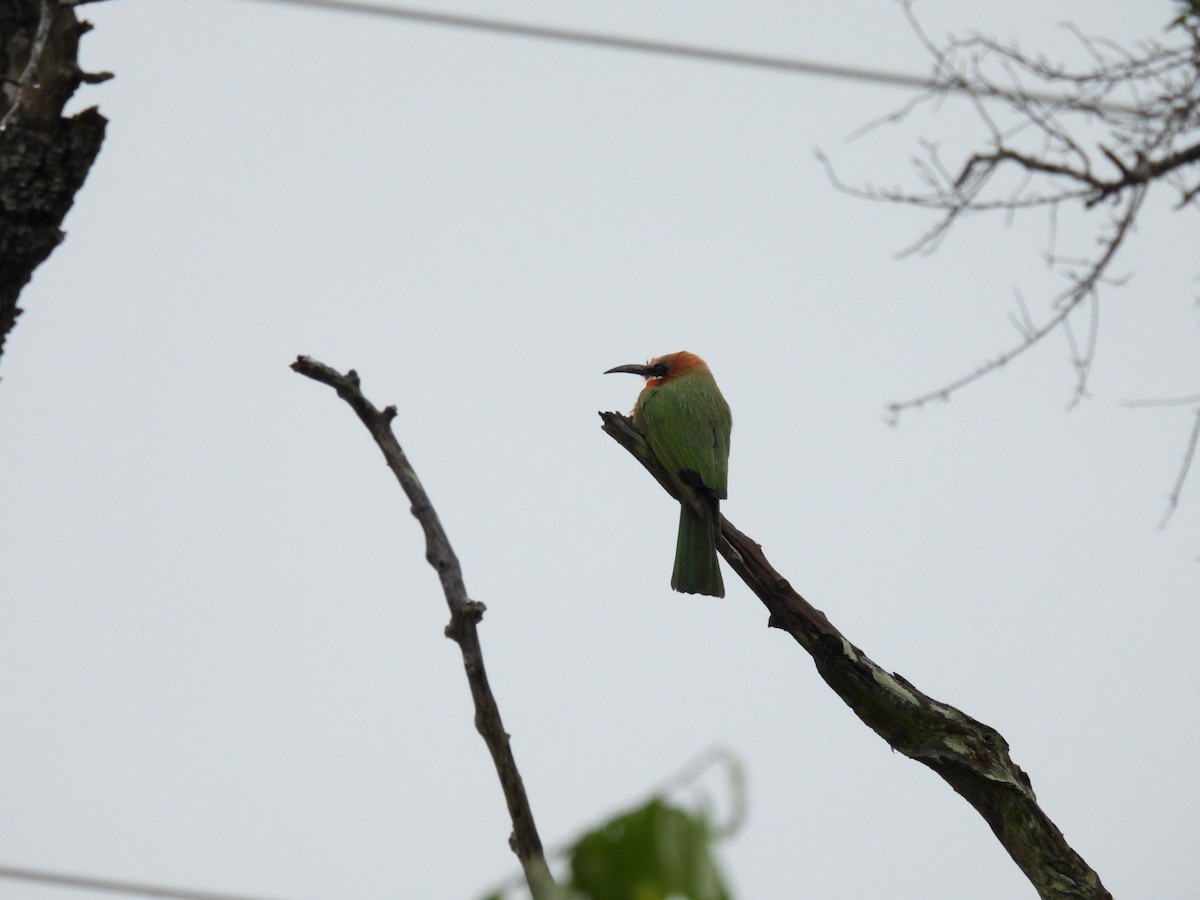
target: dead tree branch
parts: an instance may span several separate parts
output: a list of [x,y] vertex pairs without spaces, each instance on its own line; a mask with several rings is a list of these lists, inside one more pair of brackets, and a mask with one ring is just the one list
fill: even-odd
[[[1133,225],[1145,194],[1144,186],[1130,196],[1124,210],[1108,235],[1102,238],[1105,248],[1101,256],[1094,264],[1086,266],[1083,272],[1073,284],[1053,301],[1054,313],[1040,325],[1033,322],[1022,304],[1022,317],[1017,327],[1022,339],[970,372],[939,388],[905,401],[888,404],[887,417],[890,424],[897,424],[901,413],[907,409],[919,408],[932,401],[948,399],[952,393],[1004,366],[1033,347],[1058,328],[1063,327],[1073,348],[1073,358],[1077,378],[1071,406],[1086,396],[1087,380],[1095,350],[1095,327],[1089,328],[1089,339],[1083,351],[1079,350],[1069,326],[1069,317],[1090,297],[1096,304],[1098,288],[1105,278],[1107,271],[1128,231]],[[1098,310],[1093,313],[1092,323],[1097,321]]]
[[476,712],[475,723],[492,756],[514,827],[509,842],[519,859],[535,900],[551,900],[561,895],[545,861],[542,844],[501,716],[487,677],[477,628],[486,606],[468,598],[459,562],[426,492],[390,428],[398,410],[392,405],[380,411],[362,395],[358,375],[353,369],[343,374],[309,357],[299,356],[290,366],[295,372],[332,387],[349,404],[372,436],[411,503],[411,511],[426,535],[426,558],[437,573],[450,611],[450,622],[444,633],[459,645]]
[[[932,769],[977,810],[1044,900],[1112,900],[1097,874],[1067,843],[1060,830],[1039,807],[1028,777],[1009,755],[1008,744],[997,731],[953,707],[929,697],[899,675],[885,671],[838,631],[820,610],[813,608],[766,559],[760,546],[722,517],[720,553],[769,610],[768,625],[786,631],[810,654],[821,677],[866,725],[882,737],[892,748]],[[603,430],[629,452],[679,501],[671,480],[629,418],[615,412],[601,412]]]
[[[1200,12],[1193,8],[1171,23],[1172,41],[1143,40],[1129,47],[1070,30],[1087,60],[1074,67],[1026,53],[1016,45],[975,34],[951,38],[941,45],[930,38],[913,13],[911,0],[899,0],[912,29],[932,61],[934,87],[869,127],[900,122],[928,103],[940,112],[943,99],[952,94],[967,94],[984,134],[982,145],[955,164],[944,163],[938,143],[922,140],[923,155],[915,160],[917,188],[852,187],[839,179],[827,157],[820,156],[835,187],[858,197],[933,210],[939,214],[934,224],[902,253],[933,253],[953,226],[968,216],[1000,211],[1010,218],[1018,210],[1045,209],[1050,223],[1046,261],[1069,285],[1047,301],[1045,311],[1034,317],[1022,309],[1019,340],[973,370],[917,396],[887,405],[888,420],[895,425],[902,412],[949,396],[1025,353],[1054,331],[1063,329],[1077,377],[1070,406],[1085,398],[1097,346],[1101,288],[1125,283],[1112,275],[1114,263],[1135,232],[1137,219],[1151,190],[1168,189],[1177,194],[1176,209],[1200,209]],[[1066,210],[1101,219],[1091,249],[1073,257],[1058,249],[1060,215]],[[1086,341],[1076,341],[1071,317],[1086,304],[1090,310]]]

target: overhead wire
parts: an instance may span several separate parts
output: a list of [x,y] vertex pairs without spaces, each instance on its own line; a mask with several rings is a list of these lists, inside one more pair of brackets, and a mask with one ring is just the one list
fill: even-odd
[[348,0],[255,0],[276,5],[299,6],[411,21],[434,25],[495,33],[699,60],[911,87],[930,87],[932,83],[926,78],[877,70],[664,41],[458,14],[437,12],[410,7]]
[[0,866],[0,877],[42,884],[48,884],[128,895],[159,898],[163,900],[265,900],[265,898],[217,892],[202,891],[136,882],[65,874],[17,867]]
[[[715,63],[895,86],[1008,99],[1032,100],[1052,104],[1066,101],[1063,95],[1022,88],[1019,94],[952,81],[938,81],[930,77],[876,69],[688,44],[454,13],[443,13],[420,8],[369,2],[365,0],[250,0],[254,2],[327,10],[402,20],[438,26],[636,52]],[[1097,103],[1095,108],[1118,112],[1134,111],[1120,104]]]

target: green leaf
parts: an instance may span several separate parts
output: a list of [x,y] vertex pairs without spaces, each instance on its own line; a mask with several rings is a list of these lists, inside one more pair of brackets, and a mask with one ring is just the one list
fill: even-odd
[[690,813],[658,797],[636,810],[619,816],[582,838],[571,851],[571,887],[594,900],[665,900],[670,897],[690,900],[731,900],[711,850],[713,835],[707,817],[702,813]]

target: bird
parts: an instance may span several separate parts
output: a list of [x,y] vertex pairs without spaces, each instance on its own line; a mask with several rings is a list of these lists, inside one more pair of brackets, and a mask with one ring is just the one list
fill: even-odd
[[631,413],[635,428],[643,435],[658,461],[678,480],[684,493],[691,491],[700,499],[701,512],[690,502],[682,501],[671,586],[677,592],[723,597],[725,593],[716,550],[720,519],[719,502],[727,498],[728,461],[732,420],[731,411],[706,363],[694,353],[682,351],[653,358],[645,364],[626,364],[609,369],[603,374],[630,373],[647,379]]

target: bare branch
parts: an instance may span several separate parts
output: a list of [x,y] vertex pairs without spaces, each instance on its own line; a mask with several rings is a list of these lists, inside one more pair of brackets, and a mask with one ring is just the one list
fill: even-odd
[[1176,398],[1165,398],[1134,400],[1124,401],[1124,405],[1130,408],[1157,407],[1180,406],[1190,406],[1200,404],[1200,394],[1193,395]]
[[1087,343],[1082,351],[1076,341],[1069,317],[1063,319],[1062,324],[1071,352],[1071,358],[1076,370],[1076,386],[1072,397],[1067,405],[1068,409],[1074,408],[1083,399],[1088,396],[1087,383],[1095,353],[1098,332],[1099,316],[1099,301],[1096,293],[1093,289],[1089,294],[1090,300],[1089,332]]
[[[1103,253],[1074,284],[1053,302],[1057,312],[1043,324],[1027,329],[1022,342],[1003,351],[994,359],[984,363],[974,370],[941,387],[911,399],[889,404],[887,408],[887,421],[894,426],[904,410],[922,407],[933,400],[946,400],[953,393],[1004,366],[1033,347],[1058,327],[1064,325],[1073,311],[1097,290],[1136,217],[1147,189],[1143,185],[1133,193],[1124,212],[1111,233],[1103,242]],[[1076,348],[1073,355],[1078,377],[1073,403],[1086,394],[1087,377],[1091,359],[1094,354],[1095,332],[1093,326],[1087,352],[1081,355]]]
[[[1083,400],[1098,345],[1099,288],[1121,283],[1109,274],[1115,257],[1130,235],[1149,188],[1162,182],[1178,192],[1180,207],[1193,204],[1200,195],[1195,179],[1183,177],[1200,163],[1200,34],[1190,29],[1188,46],[1169,46],[1145,40],[1131,50],[1112,42],[1087,37],[1073,27],[1070,31],[1092,59],[1090,67],[1075,70],[978,34],[952,38],[941,46],[930,39],[913,12],[911,0],[899,0],[915,36],[930,56],[935,87],[910,101],[896,113],[867,127],[908,117],[918,104],[955,92],[966,93],[986,134],[984,146],[967,155],[956,167],[945,164],[935,141],[920,140],[923,156],[913,161],[919,189],[852,187],[840,180],[827,156],[818,155],[836,188],[867,199],[937,210],[938,220],[898,255],[935,252],[952,227],[966,216],[1002,210],[1010,224],[1015,211],[1042,207],[1049,217],[1046,262],[1069,282],[1068,288],[1050,300],[1050,315],[1038,326],[1019,295],[1020,313],[1009,316],[1022,338],[973,370],[919,396],[887,406],[888,422],[897,423],[900,412],[949,396],[1025,353],[1056,328],[1063,327],[1077,379],[1069,407]],[[1059,255],[1059,213],[1067,203],[1083,211],[1104,207],[1109,227],[1099,235],[1094,252],[1078,258]],[[1076,342],[1070,317],[1085,300],[1091,300],[1086,342]],[[1088,148],[1079,135],[1098,122],[1109,128],[1107,137]]]
[[[953,707],[929,697],[896,673],[889,673],[866,656],[809,603],[767,561],[760,546],[722,517],[719,549],[723,557],[765,605],[770,615],[767,625],[786,631],[810,654],[822,678],[865,724],[881,736],[892,748],[932,769],[977,810],[1044,900],[1112,900],[1098,876],[1066,842],[1060,831],[1038,805],[1028,776],[1009,756],[1007,741],[997,731]],[[670,478],[626,416],[602,411],[603,430],[632,454],[678,500]]]
[[300,356],[290,366],[296,372],[331,387],[352,407],[375,441],[412,505],[411,512],[421,525],[426,537],[426,558],[438,574],[452,618],[444,633],[459,645],[476,710],[475,725],[489,749],[501,783],[513,825],[510,844],[521,863],[535,900],[548,900],[561,896],[544,859],[542,844],[500,713],[486,674],[477,628],[486,607],[468,597],[459,563],[434,508],[390,427],[397,413],[394,405],[378,411],[362,394],[357,373],[353,369],[344,374],[308,357]]
[[1155,408],[1189,406],[1196,407],[1193,411],[1195,418],[1177,475],[1168,498],[1168,505],[1159,524],[1160,529],[1166,526],[1178,506],[1182,491],[1196,454],[1197,445],[1200,440],[1200,393],[1188,396],[1173,398],[1162,398],[1125,401],[1124,405],[1130,408]]
[[1036,329],[1022,293],[1018,290],[1014,290],[1014,295],[1020,311],[1020,318],[1018,319],[1010,313],[1010,319],[1014,324],[1018,330],[1027,340],[1031,338]]
[[[936,145],[925,140],[926,161],[916,161],[923,192],[850,189],[835,177],[827,160],[822,158],[835,186],[861,197],[943,210],[943,220],[905,252],[934,249],[948,228],[966,213],[1055,205],[1081,199],[1086,209],[1149,182],[1174,180],[1185,204],[1195,198],[1195,187],[1185,187],[1178,173],[1200,161],[1200,103],[1200,67],[1195,66],[1194,47],[1169,47],[1146,41],[1133,53],[1111,42],[1089,39],[1073,28],[1071,32],[1092,57],[1092,69],[1074,72],[1041,57],[1029,58],[1016,47],[976,35],[949,40],[944,48],[935,44],[923,30],[908,0],[900,1],[915,36],[931,56],[934,87],[908,102],[897,112],[865,127],[902,120],[921,102],[941,99],[953,92],[966,93],[990,137],[989,149],[971,154],[956,172],[948,171],[938,158]],[[1111,127],[1110,139],[1094,149],[1117,169],[1110,178],[1095,173],[1090,155],[1073,133],[1098,119]],[[985,192],[998,174],[1012,166],[1024,176],[1007,195],[988,196]],[[1006,108],[1013,123],[1005,129],[989,109],[989,104]],[[1116,94],[1135,96],[1134,105],[1113,102]]]
[[1168,499],[1168,507],[1159,525],[1160,528],[1164,527],[1178,506],[1181,493],[1196,454],[1197,445],[1200,440],[1200,408],[1195,413],[1195,418],[1181,466],[1171,492]]
[[[930,56],[933,84],[892,114],[868,124],[861,132],[906,119],[922,104],[940,101],[952,93],[967,95],[986,136],[956,167],[944,164],[936,141],[919,140],[924,155],[914,161],[917,189],[852,187],[840,181],[826,156],[818,154],[834,187],[854,196],[938,211],[938,219],[899,255],[935,252],[951,228],[966,216],[1002,210],[1010,226],[1018,209],[1045,208],[1049,225],[1044,259],[1070,286],[1049,301],[1049,316],[1038,326],[1017,290],[1018,313],[1008,315],[1020,335],[1020,341],[967,373],[921,395],[887,406],[885,420],[896,425],[902,411],[945,399],[1031,349],[1056,328],[1063,328],[1076,378],[1068,409],[1085,399],[1098,344],[1101,287],[1124,283],[1110,275],[1111,263],[1128,238],[1150,187],[1161,183],[1179,194],[1175,209],[1200,207],[1200,184],[1194,175],[1200,163],[1200,17],[1193,6],[1173,21],[1168,32],[1183,39],[1170,45],[1146,39],[1129,46],[1085,35],[1073,25],[1066,26],[1091,62],[1074,68],[1027,54],[1017,46],[973,33],[935,44],[914,14],[911,0],[899,0],[914,35]],[[1084,213],[1104,208],[1107,227],[1102,226],[1094,248],[1083,256],[1059,254],[1059,212],[1067,204]],[[1171,517],[1191,466],[1198,432],[1193,430],[1164,521]],[[1077,341],[1071,316],[1087,300],[1090,304],[1086,342]],[[1092,141],[1097,124],[1105,134]]]

